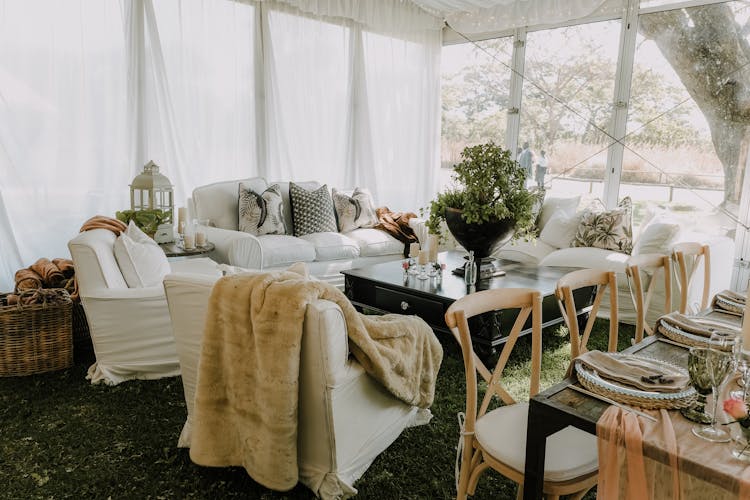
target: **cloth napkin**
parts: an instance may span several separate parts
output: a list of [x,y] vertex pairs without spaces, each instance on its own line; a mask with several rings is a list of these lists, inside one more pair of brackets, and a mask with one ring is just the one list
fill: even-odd
[[642,390],[656,392],[677,392],[685,389],[689,383],[689,376],[657,360],[653,360],[641,357],[622,355],[613,356],[612,354],[596,350],[583,353],[575,361],[583,364],[588,368],[597,372],[602,378],[624,384]]
[[673,312],[662,316],[658,319],[658,324],[660,328],[662,323],[684,332],[709,338],[714,331],[730,335],[736,335],[740,333],[740,328],[725,322],[704,317],[690,317],[677,312]]
[[712,308],[717,309],[732,314],[742,316],[746,302],[746,298],[745,295],[739,294],[731,290],[724,290],[715,295],[712,302]]

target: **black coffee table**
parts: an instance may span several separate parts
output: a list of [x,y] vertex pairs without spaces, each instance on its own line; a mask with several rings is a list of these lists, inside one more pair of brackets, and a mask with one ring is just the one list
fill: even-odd
[[[345,293],[356,307],[384,313],[416,314],[426,321],[434,331],[450,334],[444,320],[444,315],[450,305],[467,294],[467,288],[462,277],[452,275],[451,270],[465,263],[463,252],[444,252],[439,254],[439,261],[446,264],[446,269],[442,274],[442,282],[438,284],[435,278],[420,280],[414,275],[405,280],[402,266],[403,260],[387,262],[341,272],[345,275]],[[479,281],[478,290],[518,287],[537,289],[543,294],[542,314],[543,328],[563,321],[554,293],[557,280],[574,268],[532,266],[515,262],[499,260],[499,265],[506,272],[505,276]],[[484,357],[495,354],[497,346],[505,342],[518,313],[509,311],[490,313],[469,319],[475,351]],[[574,295],[578,309],[579,323],[585,323],[593,298],[594,288],[579,289]],[[531,318],[530,317],[521,334],[531,333]]]

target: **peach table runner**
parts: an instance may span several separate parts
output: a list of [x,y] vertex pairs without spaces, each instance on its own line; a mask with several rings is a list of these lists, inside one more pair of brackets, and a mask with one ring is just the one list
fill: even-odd
[[658,418],[657,422],[640,419],[634,414],[613,405],[603,413],[597,424],[598,451],[600,464],[597,497],[604,500],[624,498],[633,499],[750,499],[750,465],[731,456],[731,443],[710,443],[693,435],[691,429],[695,424],[682,417],[679,412],[663,410],[647,412]]

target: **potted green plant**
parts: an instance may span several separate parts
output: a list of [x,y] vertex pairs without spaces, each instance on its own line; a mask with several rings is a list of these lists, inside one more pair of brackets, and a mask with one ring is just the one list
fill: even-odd
[[144,210],[124,210],[115,212],[116,218],[127,225],[132,219],[140,229],[149,236],[153,237],[159,225],[164,223],[171,222],[172,218],[172,214],[170,210],[152,209]]
[[491,142],[465,148],[461,154],[462,161],[454,166],[453,187],[439,194],[430,204],[430,214],[426,224],[431,233],[440,234],[443,221],[457,241],[468,250],[473,250],[477,260],[487,257],[495,246],[503,244],[512,238],[528,234],[535,222],[534,207],[539,195],[526,189],[526,170],[518,164],[509,151]]

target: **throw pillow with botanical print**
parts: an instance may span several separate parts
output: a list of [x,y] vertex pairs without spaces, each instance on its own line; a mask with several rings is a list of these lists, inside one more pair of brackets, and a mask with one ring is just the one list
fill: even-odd
[[632,200],[626,196],[614,210],[604,210],[588,209],[582,216],[573,241],[572,246],[577,247],[590,247],[616,251],[628,254],[632,253],[633,248],[632,225]]

